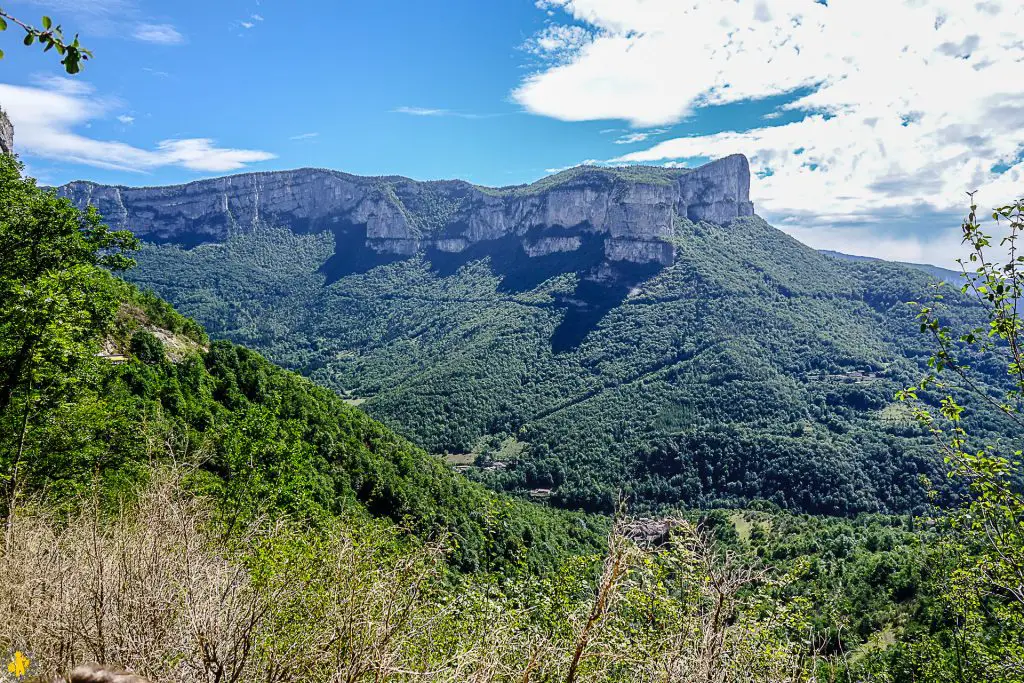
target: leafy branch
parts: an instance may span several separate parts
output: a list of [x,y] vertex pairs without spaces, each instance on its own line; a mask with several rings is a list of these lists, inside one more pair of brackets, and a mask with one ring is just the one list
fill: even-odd
[[[50,16],[42,16],[42,29],[37,28],[18,19],[0,8],[0,31],[6,31],[11,23],[26,31],[22,42],[26,47],[37,43],[42,46],[44,53],[53,49],[62,56],[61,63],[68,74],[77,74],[81,69],[82,63],[93,56],[91,51],[80,46],[78,34],[69,42],[64,36],[61,25],[54,25]],[[0,49],[0,59],[5,55]]]
[[[964,508],[949,517],[959,545],[959,564],[951,575],[949,599],[964,623],[1010,624],[1024,620],[1024,497],[1020,484],[1021,461],[1024,451],[1016,443],[1024,426],[1024,323],[1019,313],[1024,293],[1024,257],[1018,253],[1017,240],[1024,228],[1024,199],[996,209],[991,217],[1003,234],[999,240],[982,230],[973,194],[969,213],[962,226],[963,243],[968,249],[968,260],[958,260],[965,282],[960,292],[973,298],[986,313],[989,322],[958,335],[941,323],[933,307],[920,307],[919,317],[921,332],[930,334],[936,346],[927,374],[919,384],[899,392],[896,398],[910,403],[916,419],[934,435],[953,475],[967,481],[972,494]],[[952,394],[953,388],[980,400],[979,407],[987,407],[1012,420],[1017,430],[1009,443],[969,446],[970,435],[963,419],[964,408]],[[1006,369],[1007,385],[1004,396],[999,398],[975,379],[966,360],[967,355],[996,362]],[[988,642],[999,660],[1024,668],[1024,649],[1018,636],[1012,647],[996,639]],[[934,413],[918,394],[929,390],[946,392]],[[951,375],[960,381],[947,384],[939,377]],[[964,625],[960,625],[961,636],[968,637]],[[1009,446],[1010,454],[999,454]]]

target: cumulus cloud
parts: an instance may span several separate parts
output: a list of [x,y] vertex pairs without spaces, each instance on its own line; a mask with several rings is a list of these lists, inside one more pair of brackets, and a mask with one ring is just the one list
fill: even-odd
[[133,116],[123,114],[116,116],[117,120],[123,124],[127,125],[132,124],[135,120]]
[[225,172],[244,168],[247,164],[271,159],[275,156],[265,151],[221,148],[208,138],[171,139],[158,142],[155,149],[143,149],[119,141],[90,138],[75,132],[75,128],[88,125],[90,121],[104,117],[116,103],[98,96],[84,82],[67,79],[50,79],[41,88],[0,84],[0,102],[15,126],[17,149],[23,153],[54,160],[79,163],[97,167],[140,172],[164,166],[180,166],[194,171]]
[[[620,157],[615,161],[653,163],[747,153],[756,176],[752,191],[760,212],[796,236],[825,235],[827,226],[849,226],[844,233],[861,240],[861,251],[902,250],[899,256],[930,253],[926,243],[948,245],[950,232],[923,234],[924,224],[903,221],[900,235],[885,230],[892,217],[951,216],[964,208],[966,191],[978,190],[982,204],[1000,203],[1024,194],[1024,40],[1024,4],[1004,0],[831,0],[826,4],[810,0],[542,0],[542,8],[563,18],[566,26],[585,25],[591,36],[565,62],[549,64],[524,79],[512,95],[527,111],[568,121],[619,119],[641,128],[676,123],[704,108],[791,94],[791,101],[770,116],[752,121],[752,128],[670,139]],[[781,110],[788,122],[774,122]]]
[[184,42],[184,37],[176,29],[172,24],[155,24],[143,23],[136,26],[132,34],[134,38],[140,41],[163,45],[175,45]]

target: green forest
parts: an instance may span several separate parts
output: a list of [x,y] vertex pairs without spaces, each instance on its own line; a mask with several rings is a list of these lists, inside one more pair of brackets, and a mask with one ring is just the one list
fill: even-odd
[[[588,410],[523,424],[467,421],[407,431],[427,443],[468,444],[486,432],[474,477],[508,488],[570,482],[559,503],[605,511],[597,492],[620,481],[596,477],[610,460],[582,458],[600,440],[649,441],[618,462],[631,482],[606,516],[529,503],[471,481],[364,413],[350,397],[373,393],[378,414],[404,391],[429,416],[428,387],[490,395],[492,416],[527,408],[553,416],[578,393],[555,391],[552,377],[572,378],[553,353],[535,359],[545,381],[519,407],[500,379],[528,369],[500,345],[526,343],[521,320],[508,313],[557,294],[558,280],[500,303],[498,285],[478,263],[440,280],[419,260],[363,276],[379,286],[386,277],[489,302],[474,318],[459,303],[436,311],[459,336],[477,330],[460,366],[414,369],[417,349],[430,349],[436,322],[408,320],[420,336],[357,325],[350,332],[399,353],[387,369],[355,360],[368,376],[347,399],[230,341],[218,340],[162,299],[119,278],[149,278],[133,268],[138,242],[27,179],[15,159],[0,156],[0,414],[6,531],[0,568],[5,613],[0,645],[30,654],[40,677],[88,660],[128,667],[154,680],[478,681],[1024,681],[1024,505],[1000,440],[1011,435],[1022,385],[1012,360],[1009,392],[986,411],[961,398],[975,377],[997,377],[1001,353],[1016,357],[1018,284],[983,264],[965,294],[897,316],[922,277],[899,267],[835,264],[782,239],[803,268],[767,273],[758,280],[700,269],[733,254],[726,234],[691,224],[688,251],[674,271],[657,276],[597,328],[608,346],[605,357],[585,341],[572,362],[591,362],[619,381],[614,390],[583,372],[572,387],[595,400]],[[270,306],[290,288],[312,286],[327,238],[268,231],[229,245],[239,259],[223,276],[243,278],[242,263],[265,264],[250,281],[268,297],[248,331],[312,377],[342,389],[350,364],[322,362],[329,350],[298,336],[289,355],[263,325],[284,325],[285,310],[309,323],[309,310]],[[733,339],[701,351],[684,331],[650,324],[677,339],[678,355],[652,370],[612,344],[611,330],[664,314],[649,303],[694,307],[691,293],[669,301],[685,282],[708,299],[694,314],[707,327],[743,313],[741,302],[783,287],[800,305],[767,296],[757,311],[761,320],[789,327],[760,350]],[[249,310],[200,287],[182,305],[231,329]],[[174,255],[182,283],[202,272],[197,264],[229,249],[183,252],[166,247],[141,251],[149,266]],[[369,304],[338,286],[331,329]],[[523,453],[526,442],[533,466],[486,469],[489,460]],[[624,410],[640,396],[646,426],[625,426]],[[946,325],[986,317],[988,324],[958,337]],[[877,327],[853,325],[834,312],[839,302]],[[833,355],[814,355],[805,338],[832,339]],[[583,464],[562,482],[550,480],[571,455]],[[285,268],[275,258],[287,241],[302,258]],[[676,509],[653,521],[637,515],[657,505]],[[964,230],[973,245],[986,239],[971,217]],[[966,367],[966,357],[990,364],[985,375]],[[848,277],[823,292],[826,273]],[[886,342],[915,327],[895,351]],[[585,439],[557,450],[558,439]],[[714,255],[698,262],[697,247]]]
[[[576,252],[526,259],[515,241],[458,257],[432,252],[393,262],[338,265],[335,253],[360,248],[328,233],[302,234],[285,226],[240,230],[227,242],[186,249],[173,244],[143,246],[129,280],[164,297],[202,323],[211,334],[258,350],[271,360],[335,391],[430,452],[469,466],[467,474],[495,489],[521,494],[550,490],[553,505],[608,515],[622,494],[638,509],[655,511],[674,506],[735,507],[762,500],[788,510],[821,514],[922,513],[930,503],[920,477],[929,477],[947,502],[955,495],[929,435],[893,397],[922,373],[932,352],[908,302],[934,301],[936,281],[920,271],[882,262],[850,262],[819,254],[753,216],[721,225],[676,220],[676,262],[660,271],[620,272],[618,281],[596,283]],[[948,285],[936,305],[950,324],[972,327],[985,316],[979,304]],[[979,433],[998,438],[1012,428],[1001,416],[972,415]],[[996,388],[1006,380],[1000,368],[977,363],[978,380]]]

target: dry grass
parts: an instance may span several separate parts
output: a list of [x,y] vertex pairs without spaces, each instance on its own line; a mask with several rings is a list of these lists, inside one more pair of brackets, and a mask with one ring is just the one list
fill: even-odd
[[0,646],[32,653],[32,674],[48,676],[87,661],[124,667],[159,683],[184,680],[218,683],[298,681],[347,682],[378,681],[534,681],[604,681],[706,683],[807,681],[816,660],[797,640],[786,638],[785,612],[765,621],[741,595],[765,579],[762,572],[717,554],[696,530],[682,523],[670,547],[644,551],[616,531],[611,534],[603,571],[590,596],[571,604],[561,624],[540,624],[536,611],[547,595],[541,590],[527,600],[514,600],[487,581],[454,583],[444,570],[444,544],[425,545],[403,552],[388,531],[358,532],[340,526],[331,532],[304,532],[282,526],[251,525],[227,540],[220,536],[205,504],[182,493],[175,475],[161,473],[137,501],[115,518],[106,518],[89,504],[72,519],[60,519],[39,510],[22,510],[13,516],[0,566]]
[[26,649],[34,654],[37,671],[62,672],[83,661],[118,664],[158,680],[251,680],[251,648],[246,648],[247,634],[261,619],[273,594],[255,589],[245,571],[231,562],[202,529],[209,517],[199,502],[185,498],[169,480],[158,483],[116,521],[107,525],[91,505],[73,520],[53,519],[42,513],[19,512],[13,518],[0,568],[0,609],[10,617],[0,624],[0,644],[10,649]]

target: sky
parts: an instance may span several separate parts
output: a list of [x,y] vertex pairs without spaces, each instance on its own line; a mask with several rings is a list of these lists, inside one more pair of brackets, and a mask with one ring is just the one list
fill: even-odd
[[3,0],[2,10],[32,24],[47,13],[96,54],[78,76],[66,77],[53,53],[23,47],[15,26],[0,35],[0,104],[15,122],[17,148],[30,174],[50,185],[80,179],[136,186],[178,183],[232,173],[313,166],[369,175],[397,174],[419,179],[460,178],[484,185],[519,184],[580,163],[692,166],[733,153],[747,154],[754,172],[751,193],[758,214],[810,246],[884,258],[952,266],[959,249],[959,224],[972,190],[983,209],[1024,197],[1024,3],[1014,0],[302,0]]

